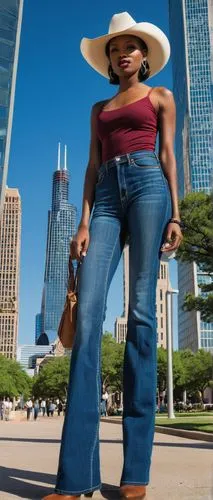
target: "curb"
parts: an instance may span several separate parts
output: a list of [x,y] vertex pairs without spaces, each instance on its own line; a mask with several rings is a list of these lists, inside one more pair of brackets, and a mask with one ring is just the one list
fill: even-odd
[[[191,430],[172,428],[155,425],[155,432],[163,434],[171,435],[195,440],[211,442],[213,443],[213,434],[203,432],[199,431],[189,431]],[[113,418],[115,419],[109,417],[107,418],[102,417],[100,420],[107,423],[122,424],[122,419],[118,417]]]

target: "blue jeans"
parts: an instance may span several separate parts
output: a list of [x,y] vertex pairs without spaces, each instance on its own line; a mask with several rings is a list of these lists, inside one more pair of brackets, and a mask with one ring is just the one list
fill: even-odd
[[128,324],[124,363],[124,401],[123,424],[123,443],[124,461],[120,484],[148,485],[153,442],[156,400],[157,359],[156,318],[155,304],[157,279],[161,254],[160,248],[163,242],[168,221],[172,214],[170,190],[159,160],[155,152],[144,150],[116,157],[100,166],[95,192],[95,202],[90,224],[90,242],[87,254],[80,268],[77,327],[75,341],[72,353],[67,405],[63,430],[56,487],[55,492],[63,494],[78,494],[100,489],[101,485],[99,453],[99,433],[101,389],[100,362],[102,327],[106,312],[106,301],[110,284],[121,257],[127,235],[128,233],[130,268],[129,281],[130,285],[129,300]]

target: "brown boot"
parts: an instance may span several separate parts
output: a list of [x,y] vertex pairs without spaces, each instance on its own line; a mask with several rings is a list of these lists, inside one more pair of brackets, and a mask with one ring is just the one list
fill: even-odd
[[122,500],[145,500],[146,494],[146,486],[144,485],[121,485],[119,490],[120,496]]
[[51,494],[42,498],[42,500],[75,500],[80,499],[80,495],[76,496],[77,495],[63,495],[55,493],[54,493],[52,494]]

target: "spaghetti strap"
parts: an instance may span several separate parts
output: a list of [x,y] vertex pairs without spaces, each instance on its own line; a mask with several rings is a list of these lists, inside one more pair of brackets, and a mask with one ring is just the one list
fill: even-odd
[[153,86],[149,91],[147,95],[147,97],[149,97],[151,93],[154,88]]

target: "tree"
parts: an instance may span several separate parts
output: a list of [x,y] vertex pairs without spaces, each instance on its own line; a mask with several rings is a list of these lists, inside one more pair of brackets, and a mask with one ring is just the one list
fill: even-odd
[[[186,350],[173,352],[173,386],[176,397],[179,397],[185,390],[190,393],[198,391],[203,395],[205,388],[212,384],[213,374],[213,361],[212,354],[202,349],[199,350],[195,353],[188,349]],[[157,371],[158,377],[158,386],[159,392],[163,392],[167,387],[167,351],[162,348],[158,348],[158,367]]]
[[204,350],[205,349],[200,349],[189,358],[188,358],[187,362],[188,382],[188,388],[195,391],[199,390],[203,396],[204,390],[212,383],[213,375],[213,358],[211,353]]
[[173,354],[173,382],[174,388],[178,388],[183,390],[185,389],[186,379],[186,373],[184,360],[181,354],[181,351],[174,351]]
[[180,246],[177,251],[176,258],[182,261],[195,262],[201,270],[209,275],[210,279],[210,283],[199,283],[199,287],[201,291],[201,295],[197,297],[190,293],[186,293],[183,308],[186,310],[197,310],[201,312],[201,320],[208,322],[213,322],[213,292],[213,282],[210,275],[213,271],[213,192],[209,195],[203,192],[193,193],[188,194],[184,199],[179,201],[181,217],[185,225],[184,238]]
[[62,357],[56,357],[52,359],[45,365],[41,368],[38,375],[34,377],[33,390],[33,395],[37,398],[58,398],[62,400],[67,397],[67,391],[69,375],[70,358],[67,355]]
[[110,332],[105,332],[102,338],[102,369],[101,367],[102,375],[102,380],[103,384],[109,386],[112,391],[123,391],[123,367],[124,355],[125,343],[118,344],[115,339]]
[[19,363],[15,360],[9,359],[0,354],[0,398],[7,397],[18,397],[21,395],[23,395],[25,399],[29,396],[31,392],[32,382],[31,378],[29,377]]
[[159,392],[161,394],[164,390],[165,391],[167,384],[167,352],[165,348],[159,347],[157,350],[157,384]]

